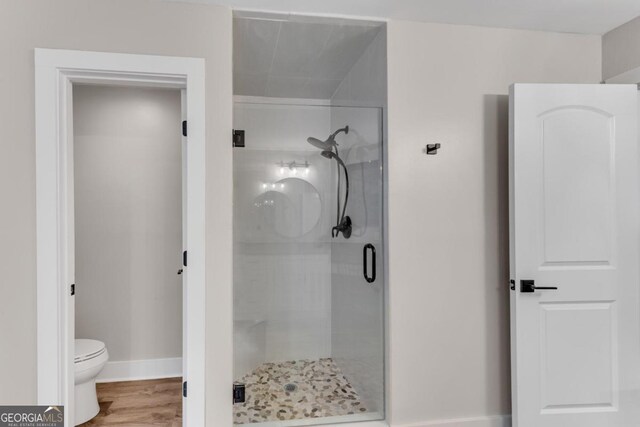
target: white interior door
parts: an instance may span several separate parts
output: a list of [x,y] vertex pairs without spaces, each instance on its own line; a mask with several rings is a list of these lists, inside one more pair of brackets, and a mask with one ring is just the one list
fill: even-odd
[[[515,427],[608,427],[640,425],[639,373],[640,369],[639,270],[639,208],[637,113],[637,91],[634,85],[573,85],[515,84],[510,91],[510,239],[513,422]],[[532,284],[538,287],[558,287],[554,289],[531,289]]]

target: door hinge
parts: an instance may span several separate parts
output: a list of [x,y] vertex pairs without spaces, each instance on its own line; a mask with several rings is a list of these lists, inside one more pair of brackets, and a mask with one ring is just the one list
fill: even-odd
[[182,387],[183,397],[187,398],[187,383],[185,380],[182,385]]
[[75,284],[71,284],[70,287],[70,295],[73,296],[75,295]]
[[232,139],[232,146],[240,148],[245,147],[245,131],[243,130],[233,130]]
[[183,266],[187,267],[187,251],[185,251],[187,250],[183,251]]
[[245,385],[244,383],[234,382],[233,385],[233,403],[241,403],[245,402]]
[[187,135],[187,122],[188,121],[184,120],[182,122],[182,134],[185,138]]
[[510,288],[511,290],[515,290],[515,281],[514,279],[510,279]]

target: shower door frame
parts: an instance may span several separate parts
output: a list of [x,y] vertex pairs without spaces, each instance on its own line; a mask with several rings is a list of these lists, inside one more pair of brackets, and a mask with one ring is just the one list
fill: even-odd
[[183,315],[184,347],[187,351],[183,363],[183,381],[188,381],[188,402],[183,398],[183,425],[205,426],[205,88],[205,64],[202,58],[172,57],[48,49],[35,49],[36,146],[37,298],[37,402],[41,405],[65,405],[65,427],[74,426],[74,299],[71,285],[75,283],[73,227],[73,168],[72,87],[73,83],[181,89],[183,98],[183,117],[187,117],[189,125],[188,147],[183,161],[183,174],[186,178],[186,216],[183,220],[189,260],[183,281],[183,306],[188,308]]

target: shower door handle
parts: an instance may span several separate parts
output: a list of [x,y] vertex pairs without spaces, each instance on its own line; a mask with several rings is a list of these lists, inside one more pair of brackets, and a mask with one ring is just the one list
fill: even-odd
[[[376,279],[376,250],[374,245],[368,242],[363,248],[363,273],[365,280],[369,283],[373,283]],[[372,256],[372,261],[371,265],[372,269],[372,274],[373,275],[369,276],[368,271],[368,255],[370,251]]]

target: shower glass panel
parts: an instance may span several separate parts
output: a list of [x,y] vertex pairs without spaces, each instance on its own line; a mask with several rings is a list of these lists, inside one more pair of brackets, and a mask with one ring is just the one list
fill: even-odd
[[[245,130],[245,146],[234,148],[234,338],[234,424],[289,426],[349,422],[384,419],[384,288],[382,224],[382,109],[317,104],[237,101],[234,106],[234,128]],[[351,221],[350,236],[342,232],[332,238],[332,230],[347,215]],[[347,127],[349,131],[336,133],[334,146],[320,146],[307,140],[311,137],[324,142],[337,130]],[[349,182],[348,200],[346,192],[347,174]],[[346,201],[345,215],[340,215]]]

